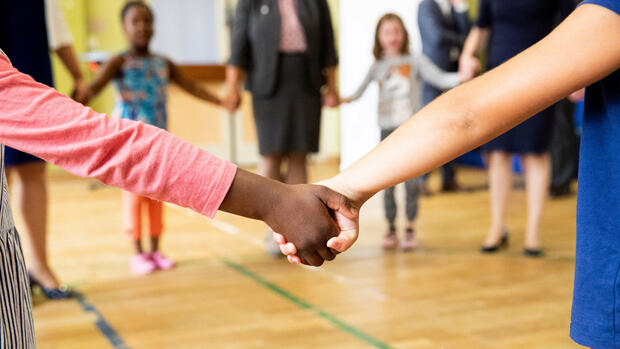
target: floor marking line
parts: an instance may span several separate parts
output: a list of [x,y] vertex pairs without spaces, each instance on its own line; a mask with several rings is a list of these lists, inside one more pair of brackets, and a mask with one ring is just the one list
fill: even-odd
[[84,312],[89,313],[93,313],[96,318],[95,325],[111,345],[115,349],[130,349],[130,347],[125,344],[123,339],[118,333],[110,324],[105,318],[101,312],[91,303],[86,299],[84,295],[76,291],[76,300]]
[[249,278],[262,286],[286,299],[295,305],[302,309],[309,311],[330,322],[338,328],[358,339],[376,348],[385,349],[391,348],[389,345],[367,334],[353,326],[346,323],[335,316],[302,299],[287,291],[275,284],[266,280],[259,275],[240,265],[226,258],[221,257],[222,262],[228,267]]

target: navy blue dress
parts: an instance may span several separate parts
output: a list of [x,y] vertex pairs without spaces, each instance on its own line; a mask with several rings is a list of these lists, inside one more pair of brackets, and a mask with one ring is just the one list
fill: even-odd
[[[481,0],[479,17],[477,27],[490,29],[491,34],[488,46],[488,68],[491,69],[503,63],[534,44],[550,33],[558,21],[569,14],[573,7],[572,0]],[[511,130],[488,143],[481,148],[485,151],[503,151],[522,154],[533,153],[541,154],[549,151],[553,121],[554,105]]]
[[[49,55],[44,0],[24,0],[16,1],[0,0],[0,47],[10,59],[14,67],[20,71],[29,75],[38,82],[48,85],[53,86],[52,70]],[[10,148],[6,146],[4,159],[7,166],[13,166],[31,162],[44,161],[29,154]]]

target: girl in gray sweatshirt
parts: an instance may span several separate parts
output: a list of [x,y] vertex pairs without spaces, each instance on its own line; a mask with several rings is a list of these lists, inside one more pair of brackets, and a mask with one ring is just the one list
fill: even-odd
[[[360,98],[372,81],[377,81],[379,85],[378,123],[381,130],[381,140],[385,139],[393,131],[421,108],[421,83],[423,79],[433,84],[440,89],[448,89],[457,85],[462,81],[457,73],[449,73],[442,70],[421,54],[410,54],[408,33],[401,18],[395,14],[390,13],[381,17],[377,25],[373,53],[376,60],[371,66],[364,80],[354,94],[342,100],[343,103],[348,103]],[[400,242],[396,233],[396,227],[395,223],[397,210],[394,194],[394,187],[384,190],[384,203],[386,218],[388,222],[388,230],[383,243],[384,249],[395,249],[400,246],[403,251],[410,251],[416,248],[418,244],[414,231],[418,208],[418,204],[421,183],[419,177],[405,182],[407,223],[404,240]]]

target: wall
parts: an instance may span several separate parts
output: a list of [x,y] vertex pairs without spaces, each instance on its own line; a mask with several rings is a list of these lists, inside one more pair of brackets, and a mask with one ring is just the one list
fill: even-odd
[[[243,164],[255,164],[258,158],[255,134],[249,95],[245,95],[242,107],[231,123],[231,116],[222,110],[209,105],[189,96],[176,87],[170,86],[169,105],[170,131],[178,136],[202,147],[223,158],[231,159],[230,149],[232,144],[236,148],[239,162]],[[78,55],[91,51],[104,51],[114,54],[126,49],[126,42],[120,21],[120,11],[126,0],[60,0],[75,41],[74,45]],[[325,109],[322,124],[320,151],[316,158],[320,160],[338,157],[340,141],[339,126],[339,109]],[[211,16],[206,15],[207,20],[216,23],[215,33],[216,38],[205,43],[213,48],[218,61],[225,62],[228,56],[229,35],[226,26],[224,13],[227,0],[209,0],[209,5],[213,8]],[[89,104],[95,111],[109,114],[113,107],[113,89],[109,85]],[[57,59],[53,58],[55,79],[56,85],[61,92],[69,94],[72,88],[71,79]],[[338,27],[338,17],[339,0],[328,0],[331,9],[334,26]],[[219,95],[223,85],[210,83],[204,85]],[[87,70],[83,63],[86,78],[91,79],[95,73]],[[156,10],[163,2],[171,0],[154,0]],[[236,142],[231,142],[233,132],[236,136]],[[156,13],[156,21],[163,16]],[[165,23],[168,27],[172,23]]]
[[[419,40],[417,32],[417,25],[415,20],[418,1],[396,0],[366,1],[350,0],[340,0],[340,38],[339,42],[340,60],[340,79],[341,93],[346,96],[354,92],[363,79],[374,60],[372,53],[376,24],[381,16],[388,12],[393,12],[401,16],[411,34],[412,47],[419,47]],[[378,90],[375,84],[371,84],[362,98],[355,102],[341,107],[341,167],[344,168],[365,154],[377,144],[379,139],[379,130],[377,123]]]
[[[417,21],[417,10],[420,0],[388,0],[374,1],[340,0],[340,38],[339,42],[340,62],[340,82],[341,92],[343,96],[349,95],[354,92],[363,79],[374,60],[372,53],[376,24],[381,16],[388,12],[393,12],[401,16],[410,34],[413,50],[420,51],[421,45]],[[378,91],[376,84],[371,84],[362,98],[353,103],[342,106],[340,111],[341,163],[341,168],[345,168],[372,149],[379,142],[379,129],[377,122]],[[470,2],[470,9],[472,13],[477,12],[477,0]]]

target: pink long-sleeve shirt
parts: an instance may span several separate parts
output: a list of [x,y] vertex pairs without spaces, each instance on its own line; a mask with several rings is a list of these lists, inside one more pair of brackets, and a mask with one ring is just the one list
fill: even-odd
[[96,178],[104,183],[159,200],[170,202],[186,207],[212,218],[224,199],[236,173],[236,166],[213,155],[158,128],[138,122],[105,116],[75,102],[51,88],[36,82],[30,77],[17,71],[0,51],[0,143],[33,154],[70,172],[79,176]]

